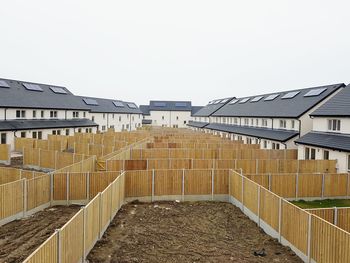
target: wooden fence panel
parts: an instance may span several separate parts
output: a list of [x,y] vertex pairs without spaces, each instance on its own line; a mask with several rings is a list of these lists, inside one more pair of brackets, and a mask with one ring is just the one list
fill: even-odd
[[181,170],[156,170],[154,173],[154,195],[157,196],[162,196],[181,195],[182,193],[182,183],[183,171]]
[[298,249],[305,254],[307,254],[308,242],[308,230],[309,214],[296,206],[284,200],[282,202],[282,219],[281,232],[282,236],[292,244]]
[[10,155],[10,145],[6,144],[0,144],[0,161],[5,161],[3,162],[9,163],[11,158]]
[[348,192],[348,175],[346,174],[325,174],[325,183],[324,196],[327,197],[343,196],[347,196],[348,195],[347,190]]
[[72,219],[65,224],[60,231],[61,249],[61,262],[63,263],[80,262],[84,253],[83,248],[83,239],[84,223],[83,225],[84,215],[83,210],[80,210]]
[[323,208],[319,209],[308,209],[304,210],[323,219],[332,224],[334,224],[335,214],[335,212],[333,208]]
[[337,208],[337,226],[350,233],[350,208]]
[[311,241],[311,259],[317,262],[350,262],[350,234],[340,229],[335,227],[331,224],[320,218],[316,216],[312,216],[312,221],[311,226],[312,230]]
[[255,173],[256,173],[257,168],[256,168],[257,163],[256,160],[237,160],[236,165],[236,169],[242,169],[243,174],[250,173],[250,174]]
[[106,171],[119,171],[124,169],[124,161],[122,160],[110,160],[106,161],[107,165],[106,169],[108,170]]
[[237,200],[241,202],[242,202],[242,188],[243,180],[241,175],[235,172],[230,171],[230,179],[231,185],[230,187],[231,191],[231,195]]
[[48,238],[45,242],[30,255],[23,263],[44,263],[42,262],[58,263],[58,249],[57,251],[58,245],[57,247],[58,239],[58,233],[56,232]]
[[0,167],[0,185],[19,180],[21,179],[21,170],[12,168],[8,168]]
[[125,160],[124,170],[146,170],[147,168],[147,160]]
[[27,180],[27,210],[30,210],[35,208],[39,206],[50,202],[51,195],[50,188],[50,175],[43,175],[43,176],[32,178],[34,179]]
[[271,180],[270,183],[271,187],[271,191],[280,196],[285,198],[289,198],[296,197],[296,174],[274,174],[270,176]]
[[97,241],[99,236],[100,228],[100,200],[101,196],[97,195],[91,200],[85,208],[85,244],[86,249],[85,251],[85,255],[91,250]]
[[1,185],[0,186],[0,220],[17,214],[23,211],[24,206],[23,203],[23,187],[24,185],[23,180],[18,180],[20,181],[17,181]]
[[258,214],[258,197],[259,185],[252,181],[246,178],[245,177],[243,181],[244,189],[244,193],[243,200],[244,206],[245,206],[252,212],[256,215]]
[[193,159],[192,164],[193,164],[192,169],[214,169],[214,160],[212,159],[202,159],[204,160],[197,159]]
[[146,170],[144,171],[126,171],[125,174],[125,196],[128,197],[147,197],[151,196],[152,192],[152,171]]
[[169,169],[191,169],[191,165],[192,165],[191,159],[169,159]]
[[67,173],[55,173],[57,174],[53,174],[53,200],[67,200]]
[[72,200],[84,200],[88,199],[87,192],[87,173],[70,173],[69,176],[69,199]]
[[120,172],[116,171],[118,172],[98,172],[90,173],[89,175],[90,181],[89,188],[89,192],[90,198],[92,198],[100,192],[101,192],[112,182],[119,176]]
[[266,188],[267,190],[269,187],[269,175],[267,174],[245,174],[246,177],[262,186]]
[[280,197],[270,191],[266,189],[261,187],[260,190],[260,217],[264,222],[272,227],[275,231],[279,231],[279,209]]
[[213,170],[214,176],[214,194],[219,195],[229,194],[229,171],[228,169],[226,170]]
[[112,204],[112,191],[111,193],[112,188],[112,184],[110,184],[101,194],[101,227],[100,231],[103,232],[108,226],[110,222],[112,214],[111,206]]
[[208,195],[212,193],[212,175],[211,170],[188,170],[186,171],[185,172],[185,185],[184,194],[187,195]]
[[321,197],[322,195],[322,182],[323,178],[322,174],[298,174],[298,197]]

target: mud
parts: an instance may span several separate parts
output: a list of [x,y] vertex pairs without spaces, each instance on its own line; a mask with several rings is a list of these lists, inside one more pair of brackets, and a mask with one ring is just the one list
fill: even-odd
[[33,215],[7,224],[0,227],[0,262],[13,263],[21,262],[25,259],[48,238],[55,232],[55,230],[63,226],[80,208],[80,206],[55,206],[39,212]]
[[274,239],[265,234],[257,225],[243,214],[239,209],[228,203],[212,202],[204,202],[182,203],[170,202],[144,203],[134,202],[123,206],[114,219],[101,240],[97,244],[88,256],[88,262],[118,262],[122,263],[131,262],[167,262],[172,263],[193,262],[284,262],[303,262],[290,249],[281,245]]

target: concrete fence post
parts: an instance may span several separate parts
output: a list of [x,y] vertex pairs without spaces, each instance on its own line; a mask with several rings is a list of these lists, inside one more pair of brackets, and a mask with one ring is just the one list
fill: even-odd
[[154,182],[155,178],[155,171],[156,170],[152,169],[152,186],[151,184],[152,188],[151,199],[152,203],[154,200],[154,193],[155,187],[154,189],[155,185],[154,186],[155,180]]
[[243,213],[244,211],[244,179],[243,175],[241,175],[242,183],[242,188],[241,193],[242,191],[241,195],[242,209]]
[[50,175],[50,205],[51,207],[53,203],[54,191],[54,174],[52,173],[48,174]]
[[83,233],[82,238],[83,238],[82,242],[83,240],[82,258],[82,263],[86,262],[85,261],[86,253],[86,208],[84,207],[80,208],[83,210]]
[[258,224],[259,228],[260,226],[260,199],[261,189],[261,185],[258,185],[258,196],[257,201],[258,199],[257,208]]
[[295,195],[297,199],[298,197],[298,192],[299,188],[298,190],[299,186],[298,188],[299,178],[299,173],[296,173],[296,180],[295,184],[296,182]]
[[321,197],[323,198],[324,197],[325,185],[325,175],[323,172],[322,177],[322,184]]
[[184,196],[185,198],[185,169],[183,169],[182,172],[182,201],[186,200],[185,199]]
[[336,225],[337,227],[338,221],[338,208],[336,207],[334,207],[334,225]]
[[212,194],[211,192],[211,198],[213,202],[214,199],[214,173],[215,173],[214,169],[212,169],[211,174],[212,188],[211,190]]
[[311,242],[312,236],[311,238],[312,232],[312,216],[309,212],[308,219],[308,231],[307,248],[307,252],[308,262],[310,263],[311,261]]
[[56,229],[55,231],[57,234],[57,263],[61,263],[62,261],[62,256],[61,249],[62,245],[61,242],[62,244],[61,238],[61,234],[60,229]]
[[86,177],[86,196],[87,204],[90,198],[90,172],[87,172]]
[[279,214],[278,225],[278,229],[279,239],[278,237],[279,242],[281,242],[282,232],[281,234],[282,228],[282,199],[280,196],[279,201]]
[[101,192],[98,193],[99,197],[98,196],[99,200],[99,221],[98,226],[99,224],[99,230],[98,239],[101,239],[102,235],[102,203]]
[[55,171],[57,168],[57,157],[58,153],[59,152],[55,151],[54,158],[54,165]]
[[68,171],[66,174],[66,204],[68,207],[69,203],[69,193],[70,195],[69,191],[70,179],[70,174]]
[[27,180],[25,179],[23,179],[22,183],[23,181],[23,217],[27,216],[26,215],[27,209],[27,201],[28,197],[27,186]]

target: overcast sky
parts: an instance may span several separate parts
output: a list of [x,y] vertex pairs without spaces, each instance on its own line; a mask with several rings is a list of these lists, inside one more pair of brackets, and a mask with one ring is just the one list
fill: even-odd
[[243,97],[249,95],[335,83],[350,83],[350,1],[326,0],[244,0],[238,1],[172,0],[108,1],[66,0],[54,1],[22,0],[1,0],[0,25],[0,77],[66,86],[75,94],[127,100],[142,104],[147,103],[150,99],[173,100],[192,100],[195,105],[206,104],[209,100],[231,96]]

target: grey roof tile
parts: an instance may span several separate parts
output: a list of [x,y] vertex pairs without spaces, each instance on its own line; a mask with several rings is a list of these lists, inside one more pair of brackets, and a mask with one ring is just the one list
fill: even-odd
[[331,98],[320,107],[312,113],[309,115],[314,116],[330,116],[349,117],[350,115],[350,85],[348,85],[333,97]]
[[[301,116],[340,88],[346,86],[343,84],[333,84],[335,85],[330,85],[296,90],[272,93],[252,96],[244,98],[249,98],[249,101],[243,103],[227,104],[223,107],[215,112],[212,116],[250,117],[273,117],[296,118]],[[318,96],[304,97],[304,95],[313,89],[320,89],[324,88],[327,89]],[[301,91],[296,96],[290,99],[281,99],[288,92]],[[279,96],[272,100],[268,101],[264,100],[268,95],[279,94]],[[263,98],[255,102],[251,102],[252,99],[262,96]],[[242,100],[243,98],[237,99]]]
[[154,100],[150,101],[149,110],[150,111],[191,111],[192,109],[192,105],[191,101],[152,101]]
[[223,106],[228,104],[234,97],[229,97],[231,98],[226,98],[213,100],[213,101],[226,100],[227,100],[226,102],[222,103],[221,102],[216,104],[209,104],[203,107],[198,111],[194,114],[192,115],[195,117],[208,117],[210,116],[223,107]]
[[297,131],[279,130],[274,129],[260,128],[240,126],[223,124],[218,124],[212,123],[206,126],[205,125],[205,129],[208,129],[220,131],[232,133],[249,136],[265,139],[273,140],[276,141],[285,142],[300,134]]
[[189,121],[187,125],[191,127],[202,128],[203,128],[209,124],[208,122],[203,122],[193,121]]
[[295,141],[296,143],[306,145],[324,148],[337,150],[350,152],[350,135],[344,134],[325,133],[319,132],[310,132]]

